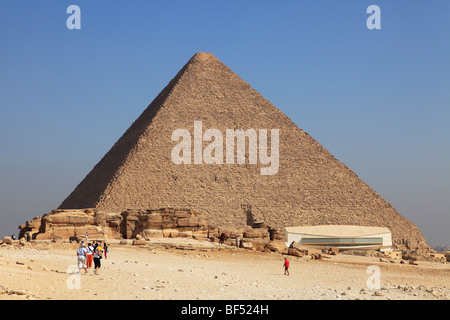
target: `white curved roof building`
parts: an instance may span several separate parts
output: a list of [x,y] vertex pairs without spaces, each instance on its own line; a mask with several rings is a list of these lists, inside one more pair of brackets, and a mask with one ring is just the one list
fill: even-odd
[[285,227],[285,240],[288,246],[294,241],[299,244],[316,248],[322,249],[339,248],[340,250],[359,249],[365,249],[385,251],[392,251],[392,239],[390,229],[383,227],[375,227],[346,225],[320,225],[316,226]]

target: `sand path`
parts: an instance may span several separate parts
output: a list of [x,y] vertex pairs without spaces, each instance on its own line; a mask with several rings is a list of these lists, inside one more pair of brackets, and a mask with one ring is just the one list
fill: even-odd
[[[406,264],[380,262],[379,258],[345,255],[325,256],[323,260],[313,260],[288,256],[291,263],[290,276],[284,276],[283,255],[257,252],[198,241],[156,239],[149,242],[148,246],[141,247],[128,245],[111,244],[108,258],[102,260],[102,268],[97,276],[91,271],[79,275],[70,273],[76,266],[75,250],[79,247],[76,243],[53,244],[41,243],[23,247],[9,245],[0,247],[0,299],[60,299],[64,300],[79,299],[119,299],[134,300],[138,299],[165,300],[249,300],[350,299],[427,299],[450,299],[450,263],[419,262],[418,267]],[[369,266],[378,266],[380,271],[380,289],[368,288],[367,280],[375,274],[366,272]]]

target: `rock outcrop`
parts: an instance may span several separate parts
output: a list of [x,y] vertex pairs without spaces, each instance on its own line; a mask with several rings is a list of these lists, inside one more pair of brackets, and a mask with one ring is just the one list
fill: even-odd
[[92,238],[102,238],[100,239],[116,238],[120,236],[118,227],[121,219],[120,215],[116,214],[108,214],[96,213],[93,209],[73,210],[63,210],[59,209],[35,218],[24,225],[19,227],[20,231],[19,238],[27,237],[28,234],[32,239],[42,240],[60,238],[84,238],[86,233]]
[[130,239],[135,238],[140,234],[143,238],[188,236],[195,237],[206,237],[207,231],[207,221],[202,215],[193,210],[187,209],[181,209],[163,208],[165,209],[147,210],[129,210],[119,213],[99,211],[92,209],[57,209],[40,217],[37,217],[23,225],[19,226],[20,231],[19,238],[27,238],[41,240],[58,238],[80,240],[85,238],[86,232],[89,239]]
[[[233,246],[237,246],[236,238],[240,238],[240,247],[253,250],[282,253],[288,253],[284,239],[284,233],[279,229],[267,227],[264,223],[255,223],[247,228],[235,229],[226,229],[208,225],[207,219],[197,211],[189,209],[162,208],[151,210],[143,210],[129,209],[121,213],[104,212],[93,209],[56,209],[51,212],[35,218],[20,226],[19,239],[48,240],[62,241],[66,240],[79,241],[84,240],[87,232],[88,239],[134,239],[133,244],[138,245],[145,245],[147,241],[153,238],[174,238],[178,237],[209,241],[219,241],[222,233],[227,235],[224,244]],[[8,238],[3,242],[8,244]]]

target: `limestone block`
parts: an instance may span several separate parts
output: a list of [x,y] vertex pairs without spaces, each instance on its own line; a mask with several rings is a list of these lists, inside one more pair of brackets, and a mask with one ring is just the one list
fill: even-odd
[[287,248],[285,242],[283,241],[278,241],[274,240],[276,241],[271,241],[264,247],[272,251],[277,252],[282,252],[286,251]]
[[68,238],[75,235],[75,232],[74,227],[67,226],[69,227],[53,227],[52,232],[51,230],[52,238],[59,237],[65,239],[70,239]]
[[88,234],[88,237],[92,239],[99,236],[99,235],[103,235],[103,228],[99,226],[91,225],[86,225],[84,226],[79,226],[73,227],[74,233],[74,235],[84,237],[87,231]]
[[46,217],[46,221],[51,224],[54,225],[56,224],[65,225],[69,224],[69,216],[62,214],[57,213],[50,216]]
[[8,244],[12,244],[13,242],[14,241],[10,238],[12,237],[4,236],[3,239],[2,243]]
[[189,218],[180,218],[179,220],[178,218],[177,225],[179,227],[187,227],[189,223]]
[[184,218],[178,219],[177,223],[178,227],[198,227],[202,225],[203,225],[204,221],[202,221],[201,217],[191,217],[189,218]]
[[303,257],[304,255],[304,253],[303,253],[298,250],[294,248],[288,248],[288,254],[291,255],[299,257]]
[[256,229],[249,229],[244,232],[244,238],[260,238],[269,237],[269,233],[267,229],[263,228],[258,228]]
[[284,231],[279,229],[271,229],[270,232],[270,236],[272,240],[283,240],[284,242],[285,236]]
[[192,232],[192,236],[195,238],[207,238],[208,236],[208,232],[206,231],[201,231],[197,230]]
[[139,219],[138,214],[136,213],[132,213],[126,212],[126,215],[125,213],[124,217],[126,220],[127,221],[138,221]]
[[162,232],[163,232],[163,236],[167,238],[173,238],[178,237],[179,233],[179,231],[175,229],[163,229]]
[[52,241],[54,243],[64,243],[64,239],[61,237],[57,236],[53,238]]
[[145,222],[143,226],[146,228],[156,229],[157,228],[161,228],[162,226],[163,220],[161,215],[154,214],[150,214],[145,216],[146,221]]
[[177,218],[171,215],[162,215],[162,228],[165,229],[172,229],[177,227]]
[[142,239],[140,240],[134,240],[132,244],[135,245],[144,245],[146,244],[146,240]]
[[71,215],[70,217],[69,215],[68,223],[71,225],[91,225],[95,223],[94,218],[93,216],[87,215],[82,215],[84,216],[78,215]]
[[106,239],[120,239],[121,237],[121,235],[118,229],[114,228],[107,227],[103,227],[102,230],[103,238]]
[[175,217],[180,219],[181,218],[188,218],[192,216],[190,215],[192,215],[190,210],[188,209],[177,209],[179,210],[175,210]]
[[39,240],[48,240],[53,239],[53,236],[51,232],[47,232],[43,233],[40,233],[36,234],[36,238],[34,239]]
[[264,249],[266,246],[270,241],[270,240],[268,237],[264,239],[258,238],[243,239],[242,242],[245,243],[251,242],[253,246],[253,248],[258,249]]
[[193,236],[193,232],[191,231],[179,231],[178,237],[188,238],[192,238]]
[[148,240],[152,238],[160,238],[164,237],[163,232],[161,229],[146,229],[142,231],[141,234],[144,238],[144,239]]

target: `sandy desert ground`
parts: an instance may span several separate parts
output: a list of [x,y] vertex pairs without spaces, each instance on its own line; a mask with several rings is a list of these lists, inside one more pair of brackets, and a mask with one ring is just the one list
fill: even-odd
[[[298,300],[439,300],[450,300],[450,263],[418,262],[418,266],[406,264],[383,262],[378,258],[339,254],[318,260],[288,256],[291,264],[289,276],[284,275],[283,255],[274,253],[264,253],[193,240],[179,239],[154,239],[145,246],[136,246],[111,243],[108,258],[102,260],[102,267],[96,276],[91,269],[87,273],[75,274],[77,243],[36,243],[25,246],[3,244],[0,248],[0,300],[77,300],[81,299],[124,300]],[[369,266],[379,266],[380,276],[380,289],[372,288],[374,273],[368,273]]]

